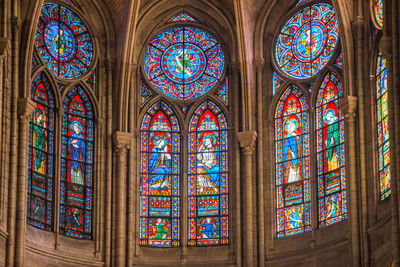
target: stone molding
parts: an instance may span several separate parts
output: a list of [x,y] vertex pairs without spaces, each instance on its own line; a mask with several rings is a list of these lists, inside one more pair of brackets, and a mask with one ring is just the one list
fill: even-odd
[[1,39],[0,37],[0,59],[5,58],[3,57],[7,56],[8,51],[10,48],[11,47],[10,40],[7,38],[2,37]]
[[238,141],[239,139],[240,146],[242,150],[245,155],[251,155],[253,152],[255,148],[255,144],[257,137],[257,132],[255,131],[246,131],[244,132],[238,132],[237,135]]
[[133,138],[133,134],[132,133],[116,131],[115,133],[114,131],[114,146],[117,153],[126,153],[128,149],[129,150],[131,149],[132,145]]
[[18,117],[21,119],[28,120],[33,113],[35,109],[35,103],[32,99],[28,98],[22,98],[18,99]]
[[263,58],[254,58],[253,60],[253,64],[255,67],[257,71],[262,71],[264,66],[265,61],[264,60]]
[[344,98],[339,102],[339,108],[343,113],[346,119],[347,119],[350,121],[354,120],[357,114],[357,104],[358,98],[355,96],[348,96]]

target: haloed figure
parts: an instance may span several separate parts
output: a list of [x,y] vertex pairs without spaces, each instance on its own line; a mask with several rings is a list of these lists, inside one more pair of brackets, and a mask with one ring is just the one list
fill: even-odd
[[339,151],[339,143],[340,139],[339,134],[339,124],[337,123],[338,119],[335,115],[333,110],[328,110],[325,116],[325,121],[329,124],[328,128],[328,132],[327,136],[326,143],[327,152],[326,152],[328,167],[328,171],[331,171],[336,169],[339,168],[339,155],[338,157]]
[[44,115],[42,111],[43,110],[37,109],[36,110],[34,114],[33,135],[33,147],[37,149],[34,150],[34,160],[33,165],[34,163],[33,169],[39,173],[44,174],[44,165],[45,165],[43,152],[41,151],[45,150],[45,142],[46,134],[42,127],[45,127],[43,120],[44,120]]
[[199,148],[199,154],[197,155],[198,165],[197,169],[198,175],[198,187],[201,194],[206,193],[213,194],[219,192],[219,167],[217,154],[215,150],[215,141],[211,135],[209,135],[204,138],[202,143]]
[[150,164],[149,163],[150,171],[150,178],[149,180],[150,190],[152,190],[160,192],[164,191],[165,192],[169,190],[170,184],[170,179],[171,173],[170,164],[171,156],[168,150],[167,141],[165,136],[160,135],[155,137],[154,142],[154,146],[151,151]]
[[201,227],[202,238],[211,238],[215,237],[216,233],[216,230],[214,225],[212,222],[212,218],[208,217],[209,218],[206,218]]
[[69,152],[69,157],[71,161],[70,164],[70,172],[71,182],[76,184],[83,185],[84,183],[84,172],[85,150],[85,145],[84,138],[82,134],[82,124],[78,121],[74,121],[71,125],[71,129],[73,133],[70,138],[68,142]]
[[285,163],[284,162],[285,171],[285,181],[288,183],[295,182],[300,180],[300,166],[299,153],[300,149],[298,137],[296,132],[297,130],[297,121],[292,120],[287,123],[286,127],[287,133],[285,137],[284,144],[283,152]]

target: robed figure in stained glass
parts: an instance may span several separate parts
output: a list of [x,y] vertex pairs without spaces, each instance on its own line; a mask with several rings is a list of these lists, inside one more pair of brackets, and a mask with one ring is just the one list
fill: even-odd
[[158,133],[160,135],[156,135],[154,139],[154,146],[151,151],[150,164],[150,174],[149,184],[150,190],[161,192],[162,191],[168,191],[170,183],[170,175],[171,171],[170,164],[171,156],[169,152],[168,146],[168,142],[167,138],[163,135]]
[[288,211],[286,215],[287,217],[287,229],[293,229],[298,228],[303,226],[303,220],[302,215],[303,211],[301,207],[297,206],[292,206]]
[[286,130],[286,134],[284,142],[283,153],[284,158],[285,162],[284,165],[285,171],[284,169],[285,181],[286,183],[290,183],[295,182],[300,180],[300,165],[299,152],[301,151],[300,144],[299,136],[297,135],[297,131],[299,126],[298,121],[293,118],[289,118],[285,125]]
[[327,219],[334,218],[340,215],[340,200],[338,196],[338,195],[335,194],[328,197],[327,202]]
[[211,218],[212,217],[207,217],[202,220],[200,232],[201,232],[201,238],[213,238],[217,237],[216,234],[216,227],[214,224],[216,223],[215,219]]
[[219,169],[218,158],[215,149],[216,139],[215,141],[215,136],[210,134],[205,136],[202,142],[199,147],[199,154],[197,155],[198,165],[197,172],[198,170],[198,187],[200,193],[219,193]]
[[33,147],[35,148],[33,154],[33,170],[34,170],[39,173],[44,174],[45,174],[45,162],[43,152],[45,149],[45,145],[46,133],[43,127],[46,127],[45,124],[44,114],[40,106],[38,106],[34,113],[33,136]]
[[332,109],[330,109],[326,111],[325,116],[325,120],[328,125],[327,131],[326,146],[327,150],[326,152],[328,171],[331,171],[336,169],[339,168],[339,148],[338,146],[340,143],[339,129],[338,118],[335,114],[335,111]]
[[169,233],[168,226],[166,220],[161,218],[158,218],[153,221],[153,228],[152,230],[154,239],[166,239]]
[[71,124],[71,128],[72,134],[68,142],[69,153],[69,157],[72,161],[70,163],[70,167],[69,171],[71,182],[76,184],[83,185],[84,183],[84,164],[86,151],[86,147],[82,133],[83,129],[82,123],[78,120],[74,120]]

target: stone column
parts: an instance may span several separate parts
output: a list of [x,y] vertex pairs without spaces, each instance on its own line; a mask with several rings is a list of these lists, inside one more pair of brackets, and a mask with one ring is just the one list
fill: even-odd
[[17,193],[16,216],[16,228],[15,251],[15,266],[24,266],[24,261],[25,236],[26,230],[26,217],[27,195],[27,164],[28,144],[27,139],[28,135],[29,119],[35,108],[35,103],[29,98],[18,99],[18,123],[19,127],[18,142],[18,161],[17,184]]
[[347,186],[348,184],[347,192],[349,208],[348,206],[349,228],[351,244],[352,266],[360,266],[360,238],[358,208],[358,188],[359,183],[357,177],[357,153],[356,142],[357,144],[356,125],[357,97],[353,96],[347,96],[340,101],[339,106],[345,118],[346,138],[346,152]]
[[253,153],[255,146],[255,142],[257,138],[257,133],[254,131],[248,131],[244,132],[238,132],[237,135],[238,139],[241,149],[241,153],[244,159],[244,167],[243,172],[241,172],[242,179],[244,188],[244,210],[243,214],[245,228],[243,229],[244,243],[243,266],[250,267],[255,266],[253,256],[254,258],[253,241],[253,219],[254,215],[253,204],[253,192],[252,179],[253,175],[252,170],[252,159]]
[[127,153],[131,148],[133,137],[131,133],[123,132],[115,132],[114,137],[114,145],[116,156],[116,160],[117,164],[116,169],[116,178],[115,182],[116,188],[116,216],[115,235],[115,266],[120,267],[124,267],[126,260],[126,223],[127,225],[126,216],[126,199],[127,187],[126,183],[127,177]]

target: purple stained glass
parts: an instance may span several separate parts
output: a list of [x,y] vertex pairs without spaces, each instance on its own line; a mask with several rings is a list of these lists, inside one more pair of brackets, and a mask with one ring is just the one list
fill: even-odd
[[276,107],[275,120],[276,174],[276,179],[275,186],[276,190],[277,226],[277,237],[289,236],[311,230],[311,214],[310,159],[309,136],[309,116],[307,112],[308,106],[307,100],[302,91],[292,85],[284,91]]
[[318,191],[319,207],[319,224],[321,228],[343,220],[347,218],[346,191],[345,159],[344,138],[344,118],[339,109],[338,105],[340,100],[343,95],[343,88],[341,83],[337,76],[332,73],[328,73],[321,85],[317,98],[316,130],[317,144]]
[[188,235],[188,246],[200,246],[221,245],[228,244],[229,233],[228,228],[229,203],[228,196],[229,185],[228,180],[228,142],[227,123],[225,117],[220,109],[210,101],[206,101],[196,110],[189,123],[188,151],[189,155],[188,162],[188,212],[189,216]]
[[376,88],[377,110],[377,127],[378,135],[377,133],[378,145],[378,171],[379,183],[380,199],[383,200],[390,196],[391,192],[391,184],[390,161],[390,153],[389,130],[389,113],[387,85],[387,75],[386,60],[382,55],[381,51],[379,51],[377,63],[376,76]]
[[54,151],[55,147],[54,140],[54,128],[55,124],[54,103],[54,98],[49,80],[44,73],[40,73],[33,81],[31,89],[31,97],[35,104],[35,109],[29,123],[28,181],[27,212],[27,222],[31,225],[48,231],[52,231],[53,215],[53,190],[54,182],[53,178],[54,174]]
[[52,3],[47,3],[42,6],[42,10],[35,37],[35,43],[39,53],[44,61],[53,73],[55,73],[58,77],[66,79],[72,79],[80,76],[85,73],[92,62],[93,58],[93,46],[91,37],[86,27],[78,17],[71,11],[67,8],[61,5]]
[[171,108],[162,102],[158,102],[149,108],[143,119],[141,129],[141,150],[140,191],[140,246],[163,247],[175,247],[180,245],[180,139],[180,134],[178,121]]
[[81,87],[75,85],[67,94],[63,104],[64,113],[62,119],[61,161],[61,194],[60,217],[60,233],[71,237],[83,239],[92,239],[93,190],[93,181],[94,169],[93,165],[94,151],[94,139],[95,133],[93,117],[93,108],[88,96]]
[[168,23],[183,22],[199,22],[191,16],[183,12],[169,20]]
[[193,99],[205,94],[215,86],[221,77],[224,70],[225,61],[223,52],[216,38],[204,31],[193,27],[176,27],[164,31],[153,38],[147,48],[144,59],[144,71],[151,84],[160,92],[169,97],[176,99],[184,100]]
[[300,79],[307,79],[316,75],[329,61],[337,45],[339,39],[338,30],[338,25],[333,7],[329,4],[321,3],[312,5],[303,9],[291,17],[282,29],[277,41],[275,51],[275,59],[281,71],[289,77]]

